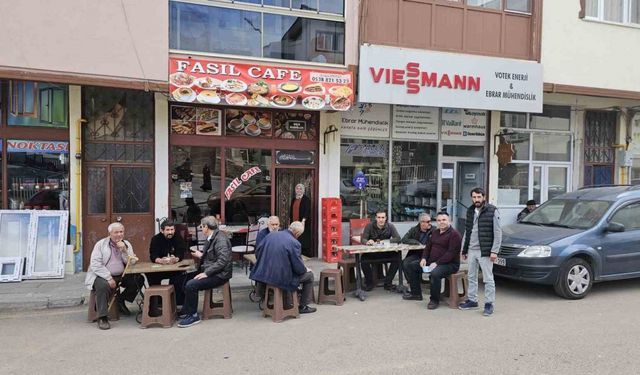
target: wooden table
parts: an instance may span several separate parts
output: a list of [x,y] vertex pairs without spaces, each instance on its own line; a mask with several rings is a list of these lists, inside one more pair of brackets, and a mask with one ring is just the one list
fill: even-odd
[[[366,298],[366,292],[362,288],[361,263],[362,263],[361,254],[388,252],[400,252],[406,250],[420,250],[425,248],[425,245],[395,244],[387,244],[385,245],[348,245],[340,246],[334,245],[334,249],[338,251],[342,251],[348,254],[355,255],[356,265],[357,270],[356,275],[356,287],[355,296],[363,302]],[[401,260],[398,271],[399,273],[399,285],[397,289],[398,292],[404,292],[402,262]]]

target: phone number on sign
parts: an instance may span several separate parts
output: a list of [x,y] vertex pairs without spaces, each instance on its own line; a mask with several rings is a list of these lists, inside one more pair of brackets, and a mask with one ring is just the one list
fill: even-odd
[[310,76],[311,81],[315,83],[341,84],[347,84],[351,83],[351,77],[347,75],[348,76],[342,75],[324,74],[318,73],[312,73]]

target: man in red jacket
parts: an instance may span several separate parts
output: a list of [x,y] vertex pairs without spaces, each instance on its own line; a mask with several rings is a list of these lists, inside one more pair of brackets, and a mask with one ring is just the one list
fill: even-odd
[[[430,301],[427,308],[431,310],[436,309],[439,305],[439,301],[442,279],[458,271],[460,264],[460,252],[462,239],[460,233],[451,226],[448,213],[440,211],[437,215],[437,223],[438,229],[432,232],[431,237],[424,250],[419,265],[413,263],[410,272],[412,276],[410,280],[412,294],[403,296],[404,299],[413,300],[422,300],[420,282],[421,272],[429,272],[430,276]],[[428,266],[428,270],[424,268]]]

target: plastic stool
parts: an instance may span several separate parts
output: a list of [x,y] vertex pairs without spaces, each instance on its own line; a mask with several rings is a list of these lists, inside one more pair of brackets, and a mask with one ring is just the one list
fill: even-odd
[[[342,286],[342,273],[340,269],[325,269],[320,272],[318,305],[327,302],[333,302],[340,307],[344,302],[344,294]],[[334,290],[329,290],[329,279],[334,279]]]
[[204,299],[202,311],[202,319],[205,320],[215,317],[222,317],[225,319],[231,318],[233,313],[230,283],[227,281],[222,287],[222,292],[223,298],[222,302],[213,302],[213,289],[204,290]]
[[[147,328],[152,325],[158,324],[165,328],[171,327],[176,318],[176,313],[175,290],[173,285],[156,285],[145,289],[144,296],[141,328]],[[151,297],[159,297],[162,301],[162,305],[161,314],[158,316],[150,316],[151,306]]]
[[[88,305],[88,319],[87,317],[88,322],[96,322],[98,318],[97,313],[95,291],[92,290],[90,294]],[[119,311],[117,301],[114,302],[108,312],[108,321],[115,321],[119,320]],[[109,301],[110,301],[112,294],[110,294]]]
[[344,293],[354,291],[356,288],[356,274],[357,270],[355,262],[355,259],[343,259],[338,262],[337,268],[342,270],[342,283]]
[[[457,309],[460,302],[466,299],[468,291],[468,284],[467,271],[458,271],[457,273],[447,276],[445,280],[444,287],[444,291],[441,295],[441,300],[448,300],[449,307]],[[458,291],[458,281],[461,280],[462,282],[463,293],[461,295]]]
[[292,302],[293,306],[287,309],[284,305],[284,295],[285,291],[271,285],[266,285],[263,303],[263,317],[271,316],[274,322],[281,322],[288,317],[299,318],[299,304],[297,291],[295,290],[291,292]]

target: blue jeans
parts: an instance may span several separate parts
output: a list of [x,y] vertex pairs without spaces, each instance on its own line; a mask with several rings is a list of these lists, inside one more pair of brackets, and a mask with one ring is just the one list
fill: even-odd
[[198,293],[200,290],[204,290],[216,288],[225,284],[229,280],[220,278],[215,275],[198,280],[193,278],[200,272],[193,272],[188,274],[187,275],[187,280],[184,289],[184,297],[185,295],[182,311],[182,313],[192,315],[197,312],[198,298]]

